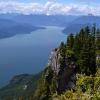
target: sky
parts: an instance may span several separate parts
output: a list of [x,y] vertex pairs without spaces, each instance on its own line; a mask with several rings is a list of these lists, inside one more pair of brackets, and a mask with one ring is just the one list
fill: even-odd
[[54,15],[58,14],[65,15],[85,15],[92,14],[98,16],[100,16],[100,0],[0,0],[0,13],[17,13],[29,15],[30,14],[39,14]]

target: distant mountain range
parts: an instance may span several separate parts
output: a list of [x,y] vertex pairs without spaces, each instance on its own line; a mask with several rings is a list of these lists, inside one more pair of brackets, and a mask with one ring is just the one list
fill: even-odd
[[13,36],[17,34],[27,34],[31,33],[31,32],[36,30],[39,29],[45,29],[43,27],[33,26],[32,24],[24,23],[20,23],[13,20],[9,19],[0,18],[0,38],[5,38]]
[[13,14],[1,14],[0,17],[0,38],[5,38],[13,36],[17,34],[28,34],[38,29],[44,29],[43,25],[44,26],[63,26],[67,23],[69,23],[69,22],[74,20],[77,17],[75,16],[67,16],[57,15],[55,16],[51,15],[53,16],[41,15],[29,15]]
[[0,18],[3,18],[15,21],[16,22],[22,23],[26,23],[36,26],[65,26],[67,22],[68,23],[72,21],[78,17],[76,16],[71,16],[57,15],[49,15],[51,16],[44,15],[40,14],[42,15],[28,15],[14,14],[2,14],[1,13]]
[[99,27],[100,29],[100,16],[81,16],[77,18],[76,19],[69,23],[63,31],[65,34],[76,33],[80,31],[80,29],[86,26],[88,26],[92,27],[94,23],[98,29]]
[[45,26],[59,26],[64,27],[66,28],[62,31],[66,34],[72,33],[76,33],[79,32],[80,29],[88,25],[88,26],[92,26],[94,23],[99,29],[100,25],[100,17],[98,16],[75,16],[67,15],[69,16],[59,15],[49,15],[51,16],[43,15],[29,15],[13,14],[1,14],[0,17],[0,38],[4,38],[13,36],[17,34],[24,34],[31,33],[31,32],[36,30],[39,29],[44,29]]

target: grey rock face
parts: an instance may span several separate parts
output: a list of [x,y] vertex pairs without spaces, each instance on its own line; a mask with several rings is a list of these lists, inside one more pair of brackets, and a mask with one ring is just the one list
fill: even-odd
[[58,74],[60,70],[60,65],[59,61],[61,57],[59,53],[59,50],[57,49],[56,49],[52,50],[52,51],[49,58],[48,63],[48,65],[50,65],[53,71],[58,75]]
[[57,77],[57,86],[58,90],[56,91],[61,92],[62,92],[66,90],[67,89],[72,89],[74,87],[76,78],[76,72],[75,71],[76,67],[75,60],[74,62],[73,58],[68,58],[66,55],[65,60],[65,64],[63,68],[61,68],[60,64],[60,60],[61,56],[59,52],[59,49],[54,49],[51,53],[48,61],[48,65],[50,65],[53,71],[56,73]]

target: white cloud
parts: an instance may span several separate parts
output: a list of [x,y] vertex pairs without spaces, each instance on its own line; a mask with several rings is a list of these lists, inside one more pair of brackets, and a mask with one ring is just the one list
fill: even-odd
[[55,2],[49,1],[43,5],[44,4],[36,3],[21,3],[13,1],[8,1],[10,2],[0,2],[0,13],[15,13],[30,14],[45,14],[49,15],[54,14],[66,14],[64,15],[73,14],[78,15],[82,14],[86,14],[91,13],[95,15],[100,15],[100,7],[92,7],[94,6],[89,7],[86,5],[70,4],[63,4]]
[[14,1],[18,1],[16,0],[0,0],[0,2],[5,2]]

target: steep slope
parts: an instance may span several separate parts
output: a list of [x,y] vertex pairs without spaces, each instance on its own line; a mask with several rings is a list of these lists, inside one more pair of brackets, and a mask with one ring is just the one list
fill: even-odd
[[62,48],[59,47],[59,48],[54,49],[51,53],[49,60],[48,66],[45,70],[40,80],[39,79],[39,83],[36,91],[34,96],[34,100],[49,100],[54,93],[56,93],[61,94],[61,93],[66,91],[68,89],[72,89],[75,84],[75,79],[76,79],[75,75],[76,73],[75,69],[76,71],[76,66],[74,57],[68,57],[68,55],[64,55],[66,56],[63,58],[62,53]]

